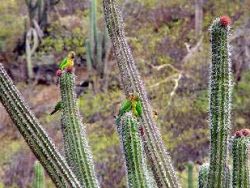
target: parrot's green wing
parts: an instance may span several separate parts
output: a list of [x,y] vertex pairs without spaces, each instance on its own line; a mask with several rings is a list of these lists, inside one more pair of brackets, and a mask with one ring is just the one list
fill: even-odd
[[59,101],[54,108],[54,110],[49,114],[52,115],[63,108],[63,102],[61,101]]
[[62,71],[67,65],[67,58],[64,58],[59,65],[59,67]]
[[142,104],[140,100],[138,100],[136,104],[136,106],[137,116],[141,116],[142,114]]
[[133,103],[129,100],[125,100],[122,104],[120,108],[118,116],[120,116],[127,112],[131,110],[132,104]]

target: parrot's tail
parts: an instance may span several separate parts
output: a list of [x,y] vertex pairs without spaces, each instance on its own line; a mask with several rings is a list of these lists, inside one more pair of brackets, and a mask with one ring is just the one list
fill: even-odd
[[54,110],[49,114],[52,115],[58,111],[56,110]]

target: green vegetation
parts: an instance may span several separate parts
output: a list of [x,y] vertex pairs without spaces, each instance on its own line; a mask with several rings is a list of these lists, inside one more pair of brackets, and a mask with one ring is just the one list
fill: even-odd
[[[209,149],[209,130],[207,121],[208,101],[208,63],[210,59],[209,35],[207,30],[214,18],[223,15],[228,15],[233,18],[232,38],[246,23],[249,7],[249,2],[240,0],[230,1],[206,1],[203,6],[204,16],[202,30],[203,39],[200,47],[185,63],[182,59],[188,54],[188,50],[195,46],[198,40],[194,34],[194,1],[179,0],[174,2],[153,0],[134,0],[130,1],[121,1],[126,37],[148,93],[153,112],[157,112],[157,116],[152,115],[162,136],[163,143],[167,148],[183,188],[187,188],[188,174],[184,167],[188,160],[194,161],[194,186],[197,185],[197,163],[206,162]],[[116,66],[112,48],[108,61],[108,86],[106,91],[92,90],[91,85],[83,92],[78,100],[80,113],[84,116],[83,120],[95,163],[96,170],[102,187],[124,187],[126,183],[119,140],[115,127],[114,118],[118,113],[120,105],[125,98],[121,92],[119,82],[119,71]],[[60,129],[60,113],[49,116],[55,104],[59,100],[58,89],[52,81],[49,86],[39,81],[28,85],[25,77],[19,78],[15,75],[22,75],[26,69],[24,53],[17,54],[12,52],[16,47],[18,41],[22,41],[26,31],[28,11],[24,0],[1,1],[0,8],[0,52],[0,60],[29,104],[48,134],[52,139],[59,151],[63,151],[62,136]],[[91,74],[95,74],[95,70],[87,71],[87,51],[86,40],[90,38],[90,1],[75,1],[63,0],[50,10],[48,14],[48,30],[31,60],[37,72],[33,73],[36,79],[40,76],[44,78],[51,77],[47,72],[39,72],[45,66],[51,65],[55,66],[69,51],[73,50],[77,53],[76,74],[76,84],[87,80]],[[24,148],[28,157],[31,153],[4,111],[0,105],[0,138],[1,142],[0,159],[0,187],[30,187],[32,179],[20,172],[8,174],[10,167],[18,163],[17,168],[31,169],[29,164],[33,163],[33,159],[26,163],[21,164],[19,158],[15,158]],[[244,56],[241,54],[233,63],[233,76],[235,76],[235,86],[232,90],[232,131],[249,126],[250,120],[250,72],[247,64],[243,64],[238,60]],[[103,17],[102,0],[96,0],[96,25],[103,35],[105,26]],[[241,46],[241,53],[246,44],[234,39],[231,43],[236,52],[240,48],[234,44]],[[55,187],[47,175],[46,180],[46,187]],[[239,81],[235,67],[241,66]],[[97,75],[96,84],[102,83],[102,79]],[[52,61],[43,57],[47,56],[53,56]],[[12,177],[12,184],[5,183]],[[176,86],[176,90],[172,92]]]

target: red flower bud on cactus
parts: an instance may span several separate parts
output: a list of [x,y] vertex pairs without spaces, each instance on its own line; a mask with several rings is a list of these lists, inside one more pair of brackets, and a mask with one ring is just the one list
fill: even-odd
[[227,16],[221,16],[220,19],[220,24],[225,27],[231,24],[231,19]]
[[244,129],[240,132],[242,132],[242,135],[246,136],[250,136],[250,129]]
[[236,131],[235,134],[236,139],[237,138],[242,137],[242,132],[240,131]]
[[56,72],[56,76],[60,77],[62,74],[62,70],[58,69]]

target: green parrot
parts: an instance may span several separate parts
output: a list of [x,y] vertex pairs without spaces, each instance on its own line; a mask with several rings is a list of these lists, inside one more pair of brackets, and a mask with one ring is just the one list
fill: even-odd
[[128,98],[123,102],[119,111],[118,117],[119,116],[121,116],[127,112],[129,112],[131,109],[134,116],[139,117],[142,115],[142,106],[141,101],[138,95],[130,94],[129,94]]
[[59,69],[62,71],[69,68],[70,69],[72,69],[74,65],[74,59],[76,55],[75,52],[71,51],[70,51],[67,56],[68,57],[66,57],[61,61],[59,65]]
[[55,105],[54,110],[49,114],[52,115],[63,108],[63,103],[64,102],[60,101]]

